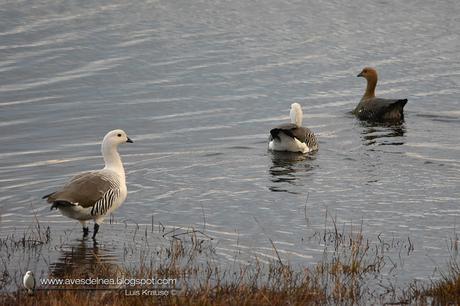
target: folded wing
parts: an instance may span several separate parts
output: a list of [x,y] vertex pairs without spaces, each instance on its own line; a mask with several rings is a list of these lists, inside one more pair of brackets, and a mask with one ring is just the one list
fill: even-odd
[[85,208],[92,207],[99,201],[103,199],[106,195],[119,189],[119,185],[112,178],[97,171],[93,172],[89,172],[83,173],[72,178],[70,182],[57,191],[43,197],[47,199],[47,202],[55,204],[58,203],[62,205],[78,205]]
[[312,131],[305,127],[300,127],[295,124],[291,123],[285,123],[287,124],[282,124],[270,130],[270,132],[272,139],[279,139],[279,133],[283,133],[290,137],[295,138],[301,142],[306,144],[311,149],[317,148],[317,143],[315,135]]

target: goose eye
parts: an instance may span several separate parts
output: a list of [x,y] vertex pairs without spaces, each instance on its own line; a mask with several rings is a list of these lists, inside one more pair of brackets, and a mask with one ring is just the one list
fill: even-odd
[[119,137],[123,136],[121,134],[117,134],[118,138]]

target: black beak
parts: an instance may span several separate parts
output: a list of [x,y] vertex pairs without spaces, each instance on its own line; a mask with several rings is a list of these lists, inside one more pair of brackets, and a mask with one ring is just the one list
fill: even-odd
[[357,76],[358,77],[363,77],[363,75],[361,71]]
[[127,136],[127,141],[125,142],[129,143],[133,143],[133,141],[128,137]]

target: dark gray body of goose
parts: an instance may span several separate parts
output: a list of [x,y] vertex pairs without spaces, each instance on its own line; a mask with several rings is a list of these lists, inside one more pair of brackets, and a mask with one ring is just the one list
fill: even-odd
[[357,117],[362,120],[381,121],[399,121],[404,119],[403,109],[406,104],[408,100],[406,99],[400,99],[398,100],[390,99],[372,98],[367,100],[362,99],[352,113]]

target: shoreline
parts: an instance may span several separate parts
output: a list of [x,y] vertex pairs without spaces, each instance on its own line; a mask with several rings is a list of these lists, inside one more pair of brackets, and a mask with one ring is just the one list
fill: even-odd
[[[0,253],[6,254],[3,264],[5,269],[0,280],[0,301],[2,305],[34,305],[39,304],[62,305],[81,305],[82,300],[92,304],[97,303],[107,304],[108,299],[116,298],[113,305],[139,305],[147,303],[173,305],[213,305],[322,304],[403,304],[460,303],[460,270],[458,260],[458,239],[453,238],[449,252],[452,259],[446,268],[440,267],[439,280],[423,282],[414,280],[403,287],[393,284],[385,275],[399,267],[389,255],[393,244],[409,254],[415,250],[409,238],[404,244],[400,241],[386,241],[379,237],[372,242],[364,236],[361,230],[354,231],[339,230],[333,218],[333,226],[315,234],[319,243],[324,246],[323,260],[313,265],[301,266],[293,265],[280,255],[273,241],[268,237],[273,250],[273,258],[268,264],[255,258],[252,263],[243,264],[235,259],[233,266],[221,266],[216,251],[216,242],[203,231],[194,229],[172,231],[152,226],[152,232],[136,229],[132,239],[138,243],[145,243],[145,248],[124,245],[123,253],[139,257],[139,263],[133,265],[129,260],[124,264],[120,265],[104,261],[103,255],[97,253],[97,242],[91,248],[89,240],[82,242],[82,246],[94,253],[89,262],[76,248],[64,253],[63,264],[48,264],[47,280],[74,280],[63,285],[52,283],[38,285],[33,295],[28,295],[23,286],[20,271],[8,271],[6,261],[17,256],[28,256],[28,262],[46,254],[46,248],[60,248],[50,235],[50,228],[41,225],[36,218],[36,224],[21,237],[11,235],[0,239]],[[165,244],[150,247],[154,227]],[[155,279],[175,279],[174,286],[165,286],[151,283]],[[85,283],[85,279],[93,282]]]

